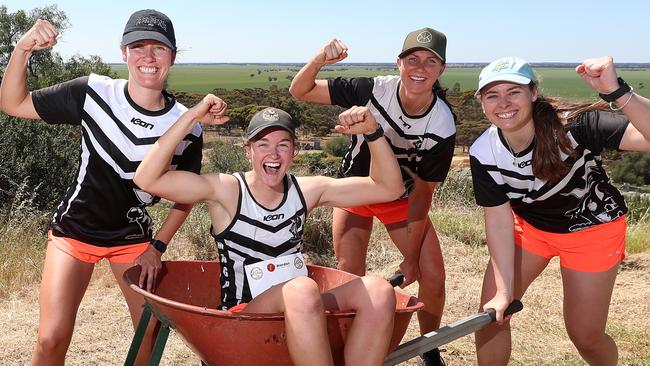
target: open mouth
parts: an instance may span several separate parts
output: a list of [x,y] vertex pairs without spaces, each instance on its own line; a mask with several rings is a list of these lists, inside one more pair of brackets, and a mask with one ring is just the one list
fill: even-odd
[[272,175],[277,174],[281,166],[282,165],[278,162],[266,162],[262,164],[264,171],[268,174]]

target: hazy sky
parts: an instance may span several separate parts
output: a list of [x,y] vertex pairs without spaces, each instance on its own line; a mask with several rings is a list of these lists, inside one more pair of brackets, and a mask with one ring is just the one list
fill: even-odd
[[[66,58],[75,54],[101,56],[105,62],[121,62],[119,43],[125,22],[132,12],[144,8],[154,8],[167,14],[174,23],[179,49],[178,62],[286,62],[305,63],[325,42],[336,36],[349,46],[348,62],[394,62],[407,32],[427,26],[444,32],[448,37],[447,62],[488,62],[503,56],[520,56],[532,62],[578,62],[585,58],[607,54],[614,56],[615,62],[650,62],[649,32],[650,0],[606,1],[602,0],[490,1],[377,0],[373,1],[305,0],[219,1],[215,0],[129,1],[60,0],[56,3],[67,15],[72,26],[65,32],[55,49]],[[12,12],[51,5],[53,1],[27,0],[10,0],[2,2]]]

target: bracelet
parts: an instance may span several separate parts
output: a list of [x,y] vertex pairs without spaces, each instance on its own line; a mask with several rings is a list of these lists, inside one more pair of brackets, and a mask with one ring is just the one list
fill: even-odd
[[634,94],[633,90],[630,90],[630,95],[627,99],[623,104],[622,106],[618,107],[616,107],[613,101],[608,103],[609,107],[612,111],[619,111],[626,107],[632,98],[635,93]]
[[165,252],[167,248],[167,243],[166,245],[163,241],[155,239],[152,239],[150,242],[151,245],[157,250],[161,253],[163,253]]
[[377,128],[374,132],[373,132],[369,134],[364,134],[364,139],[366,142],[370,142],[374,141],[378,139],[384,135],[384,131],[380,124]]
[[608,94],[599,93],[599,95],[604,101],[608,102],[612,102],[616,100],[628,92],[632,91],[633,90],[631,86],[624,81],[621,77],[618,77],[617,82],[618,80],[619,88],[612,92]]

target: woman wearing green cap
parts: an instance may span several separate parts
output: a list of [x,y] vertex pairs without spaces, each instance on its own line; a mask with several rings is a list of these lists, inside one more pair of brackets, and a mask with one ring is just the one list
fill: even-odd
[[636,94],[617,74],[611,57],[587,59],[575,69],[587,83],[596,90],[604,101],[590,105],[566,105],[543,97],[539,92],[537,78],[528,63],[517,57],[506,57],[492,62],[481,71],[477,93],[485,114],[493,125],[478,138],[470,148],[470,158],[476,202],[484,208],[486,232],[490,258],[484,278],[481,302],[482,309],[493,308],[497,310],[497,323],[476,332],[476,344],[479,363],[483,365],[507,365],[511,347],[509,319],[504,319],[503,312],[512,299],[521,299],[529,285],[546,267],[553,256],[559,256],[564,292],[564,321],[570,338],[585,361],[592,365],[616,365],[618,356],[616,344],[605,332],[609,304],[620,261],[625,257],[626,205],[622,195],[611,183],[602,166],[601,151],[606,148],[634,151],[650,151],[650,101]]
[[[178,143],[194,128],[198,121],[209,124],[221,124],[227,121],[224,102],[210,94],[185,114],[158,140],[136,171],[135,181],[142,188],[161,197],[188,204],[203,202],[207,203],[212,223],[211,233],[216,242],[221,265],[221,309],[236,312],[284,312],[287,343],[293,363],[297,365],[333,365],[324,315],[326,309],[351,309],[357,311],[345,344],[344,359],[346,365],[381,365],[387,353],[392,330],[395,307],[394,289],[382,278],[365,277],[353,280],[321,294],[315,282],[307,277],[302,254],[304,225],[308,212],[320,205],[339,207],[387,201],[399,197],[403,190],[398,166],[378,124],[366,107],[353,107],[341,114],[337,131],[346,134],[361,134],[367,141],[372,157],[370,176],[341,179],[320,176],[296,177],[288,172],[298,151],[294,121],[288,113],[276,108],[266,108],[253,115],[246,132],[245,152],[252,166],[251,170],[234,174],[200,174],[169,170],[169,162]],[[297,270],[273,281],[265,282],[264,268],[286,268],[298,262],[304,273]]]
[[[34,365],[63,364],[72,335],[77,311],[97,262],[106,258],[127,302],[133,323],[138,324],[144,301],[122,281],[122,272],[135,264],[142,265],[141,286],[151,290],[161,266],[160,259],[168,243],[191,209],[191,205],[177,204],[172,207],[167,218],[153,240],[151,218],[145,209],[160,199],[139,189],[132,181],[136,167],[156,140],[187,109],[163,89],[176,55],[176,42],[172,22],[165,14],[148,9],[133,13],[125,26],[121,44],[122,57],[128,67],[128,80],[117,80],[94,74],[31,92],[27,88],[27,64],[33,52],[52,47],[57,43],[58,30],[45,20],[40,20],[18,41],[5,71],[0,92],[1,109],[12,116],[29,119],[41,119],[50,124],[64,123],[82,125],[81,154],[77,178],[71,185],[54,215],[49,234],[40,293],[40,313],[38,339],[32,359]],[[179,145],[173,164],[174,169],[198,172],[200,168],[202,140],[201,128],[197,126]],[[147,351],[142,351],[138,359],[139,365],[148,359]],[[150,350],[151,337],[147,337],[141,350]],[[151,323],[149,334],[155,329]]]
[[[365,273],[366,255],[373,224],[373,217],[377,217],[385,226],[392,240],[405,257],[399,268],[406,278],[402,288],[417,280],[419,284],[418,298],[426,305],[418,314],[421,334],[439,328],[445,300],[445,272],[439,241],[428,214],[431,207],[432,195],[437,184],[445,179],[451,164],[455,143],[454,115],[437,80],[445,70],[446,36],[432,28],[422,28],[408,34],[397,60],[399,75],[349,78],[338,78],[330,80],[316,80],[316,76],[323,66],[337,63],[347,57],[347,47],[338,39],[331,40],[308,62],[292,80],[290,92],[298,100],[343,106],[363,105],[369,108],[386,133],[386,137],[401,168],[406,193],[397,200],[378,204],[334,209],[333,242],[340,269],[360,275]],[[365,142],[358,136],[351,136],[351,143],[339,169],[339,177],[368,175],[369,158]],[[423,356],[426,365],[442,365],[437,348]]]

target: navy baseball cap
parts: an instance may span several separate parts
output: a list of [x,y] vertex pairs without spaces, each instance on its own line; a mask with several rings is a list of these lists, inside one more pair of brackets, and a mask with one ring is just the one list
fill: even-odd
[[176,41],[173,24],[169,18],[164,14],[158,11],[151,9],[144,9],[135,12],[130,17],[125,26],[121,43],[124,46],[140,40],[155,40],[164,44],[176,52]]

